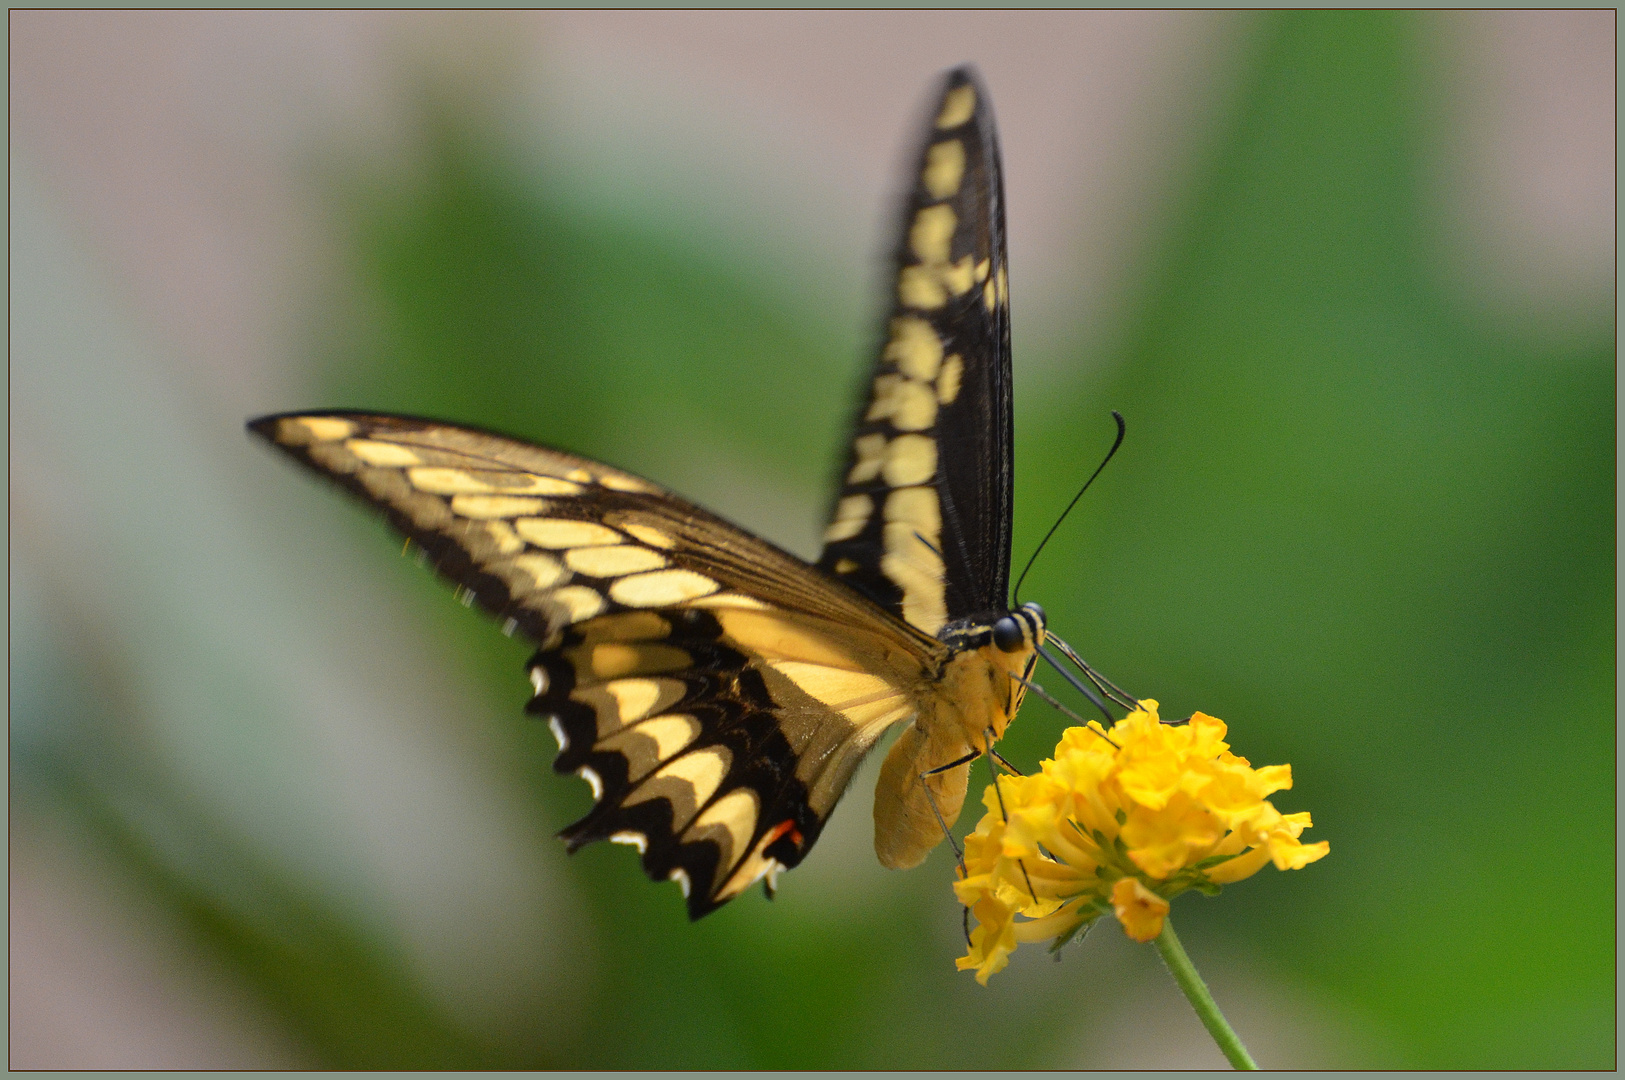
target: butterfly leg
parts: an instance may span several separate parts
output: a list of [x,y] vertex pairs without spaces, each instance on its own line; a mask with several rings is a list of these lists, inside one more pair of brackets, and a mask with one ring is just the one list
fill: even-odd
[[1002,820],[1008,826],[1009,816],[1004,803],[1002,789],[998,782],[999,776],[995,759],[1001,760],[992,749],[994,734],[990,727],[984,730],[984,736],[987,741],[987,748],[985,753],[989,755],[989,764],[990,774],[999,805]]
[[995,750],[989,751],[992,757],[1010,773],[1017,776],[1024,776],[1026,775]]
[[976,750],[954,761],[918,774],[925,796],[932,811],[955,855],[956,861],[963,876],[967,872],[962,851],[952,834],[937,804],[927,779],[934,776],[972,762],[982,755],[982,751]]
[[983,755],[984,751],[980,750],[973,751],[952,762],[931,769],[918,775],[922,778],[933,776],[974,761]]
[[[954,761],[919,774],[919,778],[930,806],[946,838],[955,854],[961,878],[968,874],[962,851],[955,840],[932,795],[927,779],[932,776],[972,762],[981,755],[981,751],[974,751]],[[962,912],[962,929],[968,947],[972,944],[969,923],[970,908],[963,907]]]
[[[987,756],[1002,819],[1008,825],[1009,817],[1003,801],[1002,789],[998,782],[998,766],[1002,764],[1009,772],[1018,776],[1024,775],[993,748],[994,732],[990,727],[984,730],[986,749],[974,751],[948,764],[920,774],[920,779],[923,786],[927,777],[972,762],[982,756]],[[962,877],[968,873],[962,854],[941,816],[930,793],[929,785],[925,785],[926,794],[950,844],[954,848]],[[972,944],[969,922],[970,909],[965,906],[962,910],[962,930],[968,947]],[[1035,905],[1039,902],[1028,872],[1023,860],[1017,860]]]
[[[992,748],[995,736],[993,729],[990,727],[985,729],[984,736],[987,740],[985,752],[988,756],[990,771],[996,796],[998,800],[1002,819],[1007,826],[1009,818],[1004,802],[996,763],[1003,763],[1008,767],[1009,763]],[[1018,865],[1022,870],[1023,876],[1035,904],[1039,902],[1029,874],[1023,860],[1017,859]],[[1010,767],[1011,772],[1021,775],[1018,770]]]
[[[1067,707],[1038,684],[1011,672],[1010,678],[1019,683],[1066,716],[1070,718],[1117,749],[1118,745],[1096,726],[1085,720],[1075,712]],[[1108,710],[1104,714],[1112,723],[1116,722]],[[1104,712],[1104,703],[1099,703]]]

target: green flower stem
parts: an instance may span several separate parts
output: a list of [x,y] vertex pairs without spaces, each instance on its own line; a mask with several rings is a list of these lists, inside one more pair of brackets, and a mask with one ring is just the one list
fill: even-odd
[[1238,1070],[1258,1070],[1257,1065],[1235,1032],[1228,1024],[1174,932],[1171,920],[1165,917],[1162,930],[1156,940],[1156,945],[1165,964],[1206,1028],[1232,1066]]

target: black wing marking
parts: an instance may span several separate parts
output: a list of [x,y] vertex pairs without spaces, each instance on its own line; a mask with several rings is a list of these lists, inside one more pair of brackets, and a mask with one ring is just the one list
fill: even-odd
[[[733,639],[715,611],[691,610],[665,613],[641,626],[613,626],[614,615],[570,628],[561,649],[537,654],[531,669],[538,691],[528,710],[547,719],[561,745],[555,770],[580,775],[594,787],[595,808],[561,834],[571,849],[603,839],[635,846],[651,879],[678,881],[696,920],[762,878],[797,865],[810,849],[857,763],[884,728],[910,714],[906,696],[889,688],[866,706],[873,719],[861,726],[781,677],[743,642]],[[602,674],[608,650],[614,677]]]
[[1005,608],[1008,582],[1012,485],[1010,340],[1002,177],[991,103],[973,68],[963,67],[948,73],[915,165],[895,255],[895,298],[876,366],[857,419],[819,566],[926,633],[935,634],[946,621]]
[[801,862],[861,759],[888,726],[911,718],[926,674],[939,668],[947,649],[792,556],[640,478],[587,459],[438,421],[331,411],[265,417],[249,427],[306,465],[356,492],[423,548],[435,569],[505,624],[542,645],[531,665],[537,693],[531,710],[547,716],[562,745],[556,768],[579,774],[595,787],[596,808],[564,833],[572,848],[600,838],[637,844],[651,877],[683,881],[692,918],[713,910],[755,879]]

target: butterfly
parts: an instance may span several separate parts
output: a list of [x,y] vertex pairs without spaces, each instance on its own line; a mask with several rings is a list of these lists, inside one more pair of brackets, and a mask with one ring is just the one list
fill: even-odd
[[988,95],[973,68],[947,72],[920,141],[898,231],[890,306],[875,366],[858,409],[821,556],[811,565],[642,477],[565,452],[450,423],[367,412],[325,411],[272,415],[248,422],[248,429],[380,511],[466,599],[538,645],[528,667],[535,694],[526,709],[546,721],[560,745],[554,769],[587,780],[595,806],[561,834],[571,851],[598,839],[632,845],[649,877],[681,884],[690,917],[698,920],[763,878],[770,895],[778,874],[805,859],[865,754],[894,726],[902,729],[881,767],[874,806],[876,856],[888,868],[916,867],[949,832],[967,792],[969,762],[990,751],[1018,710],[1046,630],[1041,607],[1007,602],[1012,504],[1012,399],[1006,245],[999,147]]

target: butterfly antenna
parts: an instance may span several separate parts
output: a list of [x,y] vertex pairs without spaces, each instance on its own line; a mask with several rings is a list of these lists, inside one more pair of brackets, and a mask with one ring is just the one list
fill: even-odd
[[1039,555],[1080,498],[1113,457],[1125,438],[1126,426],[1123,416],[1115,409],[1111,414],[1117,424],[1117,434],[1114,443],[1098,467],[1077,493],[1040,542],[1018,579],[1013,594],[1013,607],[1020,607],[1019,594],[1021,586]]

